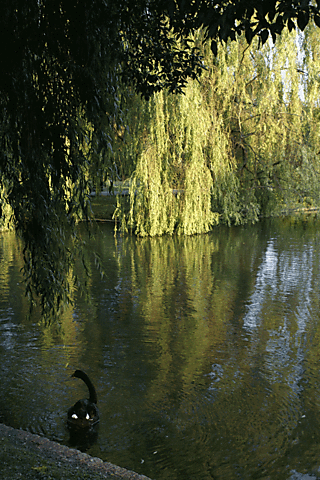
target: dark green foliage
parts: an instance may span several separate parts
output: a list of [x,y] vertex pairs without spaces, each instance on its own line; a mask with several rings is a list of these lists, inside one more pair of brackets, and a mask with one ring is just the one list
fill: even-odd
[[5,200],[12,208],[13,222],[25,245],[25,270],[28,291],[40,296],[43,311],[49,313],[56,310],[62,300],[66,299],[72,283],[72,254],[74,246],[65,241],[78,218],[89,219],[88,186],[90,167],[88,158],[94,159],[94,170],[107,169],[105,152],[111,150],[111,138],[115,120],[121,117],[119,98],[119,80],[131,85],[145,98],[165,88],[174,93],[182,92],[189,78],[198,78],[203,68],[201,55],[188,38],[197,28],[204,27],[215,54],[218,41],[234,40],[243,30],[248,41],[259,35],[263,44],[270,32],[273,39],[287,26],[292,29],[292,20],[297,20],[299,28],[303,30],[312,16],[319,25],[319,9],[305,1],[300,2],[251,0],[214,2],[207,0],[177,2],[173,0],[74,0],[4,0],[1,5],[0,36],[2,51],[0,58],[0,126],[1,138],[0,161],[0,189]]

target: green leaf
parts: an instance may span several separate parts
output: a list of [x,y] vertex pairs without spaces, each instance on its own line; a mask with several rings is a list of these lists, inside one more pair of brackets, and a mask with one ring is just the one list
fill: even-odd
[[297,22],[299,29],[303,31],[308,23],[309,21],[309,12],[306,12],[300,11],[298,14]]
[[293,21],[290,19],[289,19],[287,23],[287,25],[290,33],[293,29],[295,29],[295,25]]
[[217,42],[214,40],[212,40],[211,45],[211,50],[214,55],[217,56]]
[[247,27],[245,30],[245,37],[248,43],[249,44],[250,44],[254,35],[253,32],[250,27]]
[[261,39],[262,43],[262,45],[267,41],[269,34],[268,30],[263,30],[260,34]]

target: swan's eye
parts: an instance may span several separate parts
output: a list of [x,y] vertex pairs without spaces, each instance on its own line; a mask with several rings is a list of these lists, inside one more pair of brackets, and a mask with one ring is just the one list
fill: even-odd
[[74,419],[78,419],[78,416],[74,413],[73,415],[72,413],[72,418]]
[[89,417],[90,419],[88,412],[86,415],[86,419],[89,420]]

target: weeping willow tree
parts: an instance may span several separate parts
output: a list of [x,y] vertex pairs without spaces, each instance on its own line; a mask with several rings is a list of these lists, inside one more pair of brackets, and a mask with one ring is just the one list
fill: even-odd
[[237,180],[232,178],[233,160],[228,151],[229,147],[221,119],[213,110],[208,108],[206,96],[197,82],[188,82],[184,96],[172,96],[165,92],[155,94],[147,104],[141,103],[140,108],[133,111],[133,115],[128,118],[136,153],[136,163],[130,190],[130,210],[125,226],[134,227],[138,235],[161,235],[167,233],[171,234],[176,231],[181,234],[192,234],[209,231],[212,226],[219,223],[220,214],[212,209],[212,184],[216,185],[216,195],[222,197],[227,184]]
[[214,57],[209,49],[202,46],[202,34],[198,35],[197,41],[208,67],[200,82],[189,80],[183,95],[174,96],[164,91],[154,94],[147,104],[135,96],[129,100],[126,120],[130,130],[130,141],[120,146],[122,161],[132,165],[129,214],[122,216],[122,229],[132,228],[140,236],[170,234],[193,234],[207,231],[220,222],[237,224],[257,221],[260,215],[272,215],[300,206],[319,205],[318,153],[320,149],[319,138],[319,86],[317,65],[319,36],[315,27],[309,25],[302,36],[295,31],[283,33],[276,46],[267,41],[262,49],[258,50],[258,40],[249,46],[243,37],[228,43]]
[[[319,141],[315,136],[311,143],[307,132],[312,128],[319,128],[309,114],[315,107],[314,101],[307,95],[303,101],[304,70],[300,68],[303,51],[297,44],[298,37],[295,33],[286,33],[276,47],[267,43],[262,51],[243,49],[240,55],[236,52],[235,72],[233,86],[234,92],[224,105],[224,109],[232,120],[230,124],[230,136],[233,146],[233,154],[237,160],[238,175],[243,189],[257,212],[265,215],[276,214],[281,211],[303,205],[319,204],[318,178],[310,172],[315,172],[317,161],[316,154],[319,150]],[[228,95],[226,90],[224,103]]]

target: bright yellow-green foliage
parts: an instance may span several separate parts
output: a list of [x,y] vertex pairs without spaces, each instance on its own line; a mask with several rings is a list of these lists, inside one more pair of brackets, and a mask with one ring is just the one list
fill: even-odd
[[207,231],[220,222],[237,224],[257,221],[259,215],[273,215],[290,208],[319,205],[318,153],[320,149],[319,134],[320,116],[318,66],[320,37],[316,29],[310,25],[302,37],[284,32],[276,46],[268,43],[259,51],[255,42],[249,47],[242,38],[221,48],[216,58],[202,47],[200,34],[198,41],[208,67],[200,82],[190,81],[185,90],[185,95],[175,96],[162,92],[156,95],[147,103],[134,97],[128,107],[127,121],[131,140],[121,150],[123,158],[130,158],[134,168],[131,185],[130,214],[123,221],[123,228],[133,228],[138,235],[147,236],[177,233],[188,235]]
[[[13,228],[13,226],[11,220],[12,210],[9,205],[5,202],[1,203],[3,204],[0,203],[1,216],[0,223],[0,231],[5,230],[7,230]],[[3,187],[0,187],[0,192],[3,193],[4,189]]]

